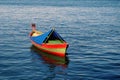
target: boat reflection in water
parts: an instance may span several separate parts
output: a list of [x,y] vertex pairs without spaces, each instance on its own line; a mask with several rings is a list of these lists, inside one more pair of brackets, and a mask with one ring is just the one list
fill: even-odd
[[69,62],[69,60],[67,56],[63,57],[55,56],[56,55],[51,55],[51,54],[40,51],[39,49],[32,45],[31,48],[31,50],[38,54],[39,56],[40,54],[40,58],[41,57],[43,62],[48,65],[48,67],[47,65],[48,69],[46,69],[46,73],[44,79],[42,80],[46,80],[59,79],[67,79],[67,70],[66,72]]

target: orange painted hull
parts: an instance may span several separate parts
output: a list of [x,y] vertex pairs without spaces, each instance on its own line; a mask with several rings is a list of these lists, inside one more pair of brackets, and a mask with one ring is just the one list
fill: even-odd
[[48,44],[42,43],[44,44],[38,44],[31,40],[32,44],[40,50],[48,53],[53,55],[61,57],[65,57],[66,56],[66,52],[68,45],[67,43],[57,44]]

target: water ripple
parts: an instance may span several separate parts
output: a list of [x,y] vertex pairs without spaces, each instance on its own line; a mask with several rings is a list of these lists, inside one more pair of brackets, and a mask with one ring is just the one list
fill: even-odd
[[[120,36],[119,38],[120,32],[120,24],[119,19],[120,21],[119,13],[120,15],[119,7],[66,7],[44,6],[18,6],[12,5],[10,6],[0,5],[0,25],[1,23],[0,30],[0,80],[36,80],[40,79],[47,80],[45,79],[56,80],[74,80],[72,79],[81,80],[119,80],[120,73],[119,68],[120,70],[120,57],[119,59],[120,53],[120,48],[119,50],[120,44]],[[63,67],[56,65],[52,65],[48,63],[43,60],[42,56],[36,54],[36,52],[32,51],[31,48],[31,44],[28,36],[30,31],[31,31],[30,24],[32,23],[36,23],[37,25],[37,29],[44,32],[48,31],[50,28],[55,27],[56,31],[69,43],[69,47],[67,51],[69,60],[69,63]]]

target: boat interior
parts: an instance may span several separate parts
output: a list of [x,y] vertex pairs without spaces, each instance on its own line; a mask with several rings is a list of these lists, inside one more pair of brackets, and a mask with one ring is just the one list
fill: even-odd
[[[53,31],[54,32],[51,32],[49,36],[45,39],[44,43],[54,44],[58,44],[63,43],[65,42],[58,33],[57,33]],[[42,34],[43,34],[43,33],[39,31],[35,31],[31,33],[31,36],[34,37],[38,36]]]
[[35,37],[36,36],[38,36],[42,34],[42,32],[38,31],[34,31],[34,33],[33,31],[31,35]]
[[48,38],[47,40],[46,38],[46,43],[58,44],[63,43],[64,43],[64,40],[58,35],[53,32]]

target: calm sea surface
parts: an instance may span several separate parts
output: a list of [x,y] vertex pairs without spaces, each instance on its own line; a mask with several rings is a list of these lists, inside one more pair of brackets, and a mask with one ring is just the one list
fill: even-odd
[[[102,0],[98,1],[94,0],[85,0],[87,1],[81,0],[34,0],[0,0],[0,80],[120,80],[120,0]],[[61,59],[57,58],[59,57],[55,58],[63,61],[59,63],[51,63],[49,59],[37,54],[40,53],[36,51],[30,42],[28,35],[31,30],[30,24],[35,22],[39,31],[45,32],[49,30],[54,27],[59,34],[69,43],[69,47],[67,51],[68,55],[66,63],[64,61],[65,59]]]

